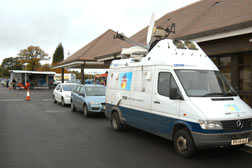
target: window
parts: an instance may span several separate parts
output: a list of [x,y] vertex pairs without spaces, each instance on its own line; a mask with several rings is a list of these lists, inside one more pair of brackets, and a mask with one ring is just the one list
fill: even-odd
[[[219,55],[211,56],[212,61],[213,61],[230,83],[232,82],[232,84],[232,85],[238,89],[239,94],[244,101],[249,105],[251,106],[252,104],[252,51],[247,51],[249,52],[242,52],[223,55]],[[231,80],[231,75],[232,77],[232,81]]]
[[79,93],[80,89],[82,86],[78,86],[75,91],[77,93]]
[[177,40],[173,40],[174,45],[179,49],[187,49],[182,41]]
[[176,83],[172,75],[170,74],[172,73],[165,72],[161,72],[159,73],[158,84],[158,93],[163,96],[169,97],[170,95],[170,89],[173,88],[178,88]]
[[81,86],[78,91],[78,93],[80,93],[84,94],[84,88],[85,87]]
[[105,96],[105,91],[106,93],[105,87],[99,87],[101,86],[97,87],[86,87],[85,90],[87,96]]
[[62,87],[60,86],[62,85],[58,85],[58,89],[56,90],[60,91]]
[[171,77],[170,73],[165,72],[161,72],[160,74],[159,72],[158,87],[158,93],[161,95],[169,97],[169,89],[167,88],[170,88],[170,75]]
[[241,92],[250,92],[252,91],[251,74],[252,67],[251,66],[251,61],[252,63],[251,56],[252,54],[248,52],[249,53],[245,53],[239,56],[239,88]]
[[223,56],[219,58],[220,62],[219,68],[223,75],[225,76],[229,83],[231,83],[231,56]]
[[236,94],[231,86],[221,74],[219,71],[201,70],[176,70],[176,73],[188,96],[191,97],[209,97],[236,96]]
[[75,85],[63,85],[63,90],[66,91],[72,91],[74,89]]
[[58,90],[59,90],[59,86],[61,85],[57,85],[55,89]]
[[73,92],[77,92],[76,91],[78,87],[78,85],[76,85],[73,90]]
[[250,92],[251,90],[251,67],[248,66],[244,66],[239,68],[239,72],[240,80],[239,79],[240,85],[240,91],[245,92]]
[[212,62],[213,61],[216,66],[218,66],[219,65],[218,60],[218,58],[216,57],[211,57]]

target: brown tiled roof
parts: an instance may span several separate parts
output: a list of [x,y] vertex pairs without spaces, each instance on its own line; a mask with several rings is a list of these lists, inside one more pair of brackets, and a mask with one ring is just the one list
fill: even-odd
[[[169,13],[165,15],[156,21],[155,26],[161,26],[165,28],[173,23],[177,24],[176,25],[176,33],[169,36],[169,38],[186,39],[190,39],[230,30],[233,30],[245,27],[252,26],[252,0],[202,0],[179,9]],[[148,27],[146,27],[131,37],[131,38],[141,43],[146,44],[146,39]],[[109,53],[113,53],[117,52],[121,50],[121,48],[127,47],[124,43],[120,43],[115,47],[111,48],[107,53],[104,53],[104,55],[108,55]]]
[[[94,58],[98,56],[102,55],[105,53],[110,49],[117,45],[117,44],[122,41],[118,39],[114,39],[114,34],[115,36],[116,32],[110,29],[104,33],[79,50],[69,57],[63,61],[56,65],[61,65],[75,61],[96,61]],[[124,43],[126,43],[125,41]]]
[[[252,26],[252,0],[202,0],[192,4],[179,9],[169,13],[165,15],[156,21],[156,26],[161,26],[165,28],[173,23],[177,24],[176,25],[176,33],[169,36],[169,38],[186,39],[190,39],[213,34],[225,31],[233,30]],[[125,42],[118,39],[112,39],[115,33],[113,30],[109,30],[97,38],[62,62],[60,64],[64,64],[69,62],[81,60],[94,60],[98,57],[100,58],[120,52],[122,48],[127,48],[133,46]],[[146,42],[147,31],[148,27],[146,27],[131,37],[131,38],[141,43],[145,44]]]

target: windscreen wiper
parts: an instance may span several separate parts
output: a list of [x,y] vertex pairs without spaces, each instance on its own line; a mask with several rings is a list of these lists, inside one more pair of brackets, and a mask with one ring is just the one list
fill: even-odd
[[218,93],[212,92],[214,93],[208,93],[202,96],[205,97],[213,97],[218,96],[219,97],[223,96],[223,93]]
[[234,92],[230,93],[230,92],[226,93],[223,93],[223,96],[236,96],[238,95]]

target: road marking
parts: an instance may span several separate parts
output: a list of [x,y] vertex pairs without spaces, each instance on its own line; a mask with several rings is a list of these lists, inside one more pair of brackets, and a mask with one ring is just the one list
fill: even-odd
[[24,101],[24,99],[0,99],[0,102],[19,102]]
[[53,101],[53,99],[43,99],[41,100],[46,102],[49,101]]
[[246,149],[242,149],[243,152],[244,150],[244,152],[252,154],[252,151]]
[[252,148],[252,143],[251,142],[247,144],[245,145],[248,146]]
[[55,113],[66,112],[68,111],[64,111],[54,110],[47,110],[44,112],[49,113]]

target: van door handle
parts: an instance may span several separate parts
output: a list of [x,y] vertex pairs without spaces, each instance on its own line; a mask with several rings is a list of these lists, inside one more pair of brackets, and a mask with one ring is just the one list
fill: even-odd
[[158,101],[154,101],[154,103],[159,104],[160,104],[160,101],[156,100]]

